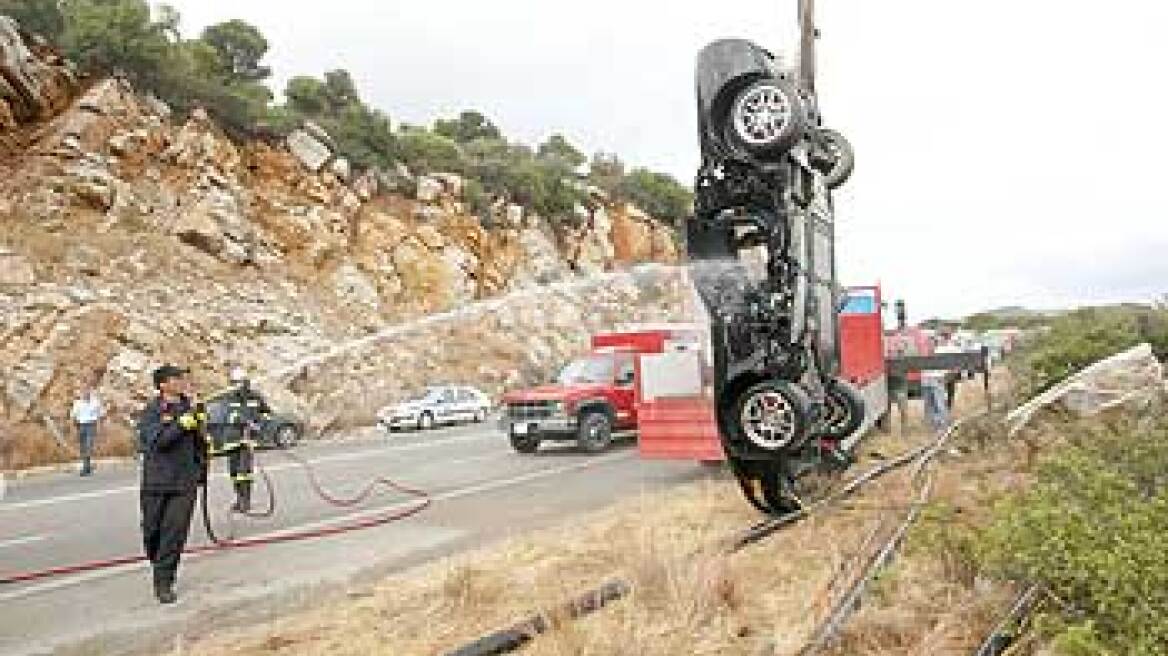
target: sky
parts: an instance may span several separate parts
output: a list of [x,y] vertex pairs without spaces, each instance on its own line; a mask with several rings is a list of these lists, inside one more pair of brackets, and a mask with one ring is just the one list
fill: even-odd
[[[912,319],[959,316],[1007,304],[1048,309],[1095,303],[1156,300],[1168,292],[1168,182],[1162,180],[1168,149],[1166,74],[1168,3],[1151,0],[988,0],[953,2],[930,0],[819,0],[819,91],[826,124],[846,134],[857,150],[857,172],[836,197],[839,270],[843,284],[882,284],[886,298],[905,298]],[[169,0],[182,14],[187,35],[226,18],[245,18],[270,39],[276,89],[290,76],[344,67],[353,74],[366,100],[399,121],[426,124],[469,107],[484,111],[512,138],[535,143],[558,131],[587,152],[616,152],[628,163],[662,170],[690,184],[698,161],[693,88],[694,57],[705,43],[725,36],[747,37],[777,52],[794,51],[796,0],[596,0],[570,3],[550,0]]]

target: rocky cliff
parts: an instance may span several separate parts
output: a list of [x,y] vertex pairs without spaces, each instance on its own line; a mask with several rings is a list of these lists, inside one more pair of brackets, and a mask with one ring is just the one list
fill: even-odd
[[[299,376],[272,376],[273,391],[301,411],[359,381],[384,380],[379,394],[365,393],[360,407],[381,403],[428,382],[463,381],[498,388],[544,375],[549,364],[581,346],[588,330],[621,321],[669,317],[671,304],[661,301],[674,287],[667,277],[615,273],[641,262],[672,262],[678,257],[672,230],[631,206],[616,205],[593,188],[569,227],[558,228],[522,207],[497,203],[484,217],[471,215],[462,197],[464,181],[452,174],[419,175],[400,166],[389,172],[354,172],[321,130],[310,124],[284,139],[238,143],[228,139],[202,111],[176,122],[167,107],[117,79],[81,80],[51,48],[0,16],[0,467],[11,468],[65,456],[68,401],[85,381],[94,380],[113,407],[113,450],[127,448],[129,415],[148,393],[147,372],[163,360],[191,364],[205,390],[222,383],[223,372],[238,363],[260,373],[284,370]],[[469,323],[450,315],[395,347],[383,339],[367,342],[375,351],[346,351],[350,368],[321,361],[311,370],[295,364],[353,340],[387,334],[420,318],[485,301],[504,298]],[[602,287],[588,279],[610,271]]]

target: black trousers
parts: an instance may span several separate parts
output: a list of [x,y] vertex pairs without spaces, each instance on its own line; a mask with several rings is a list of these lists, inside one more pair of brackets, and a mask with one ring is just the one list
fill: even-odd
[[250,484],[253,479],[253,469],[254,453],[252,448],[244,444],[229,452],[229,471],[233,482]]
[[179,563],[187,538],[198,494],[195,490],[180,492],[157,492],[144,490],[141,494],[142,527],[145,552],[153,567],[155,585],[170,585],[174,583]]

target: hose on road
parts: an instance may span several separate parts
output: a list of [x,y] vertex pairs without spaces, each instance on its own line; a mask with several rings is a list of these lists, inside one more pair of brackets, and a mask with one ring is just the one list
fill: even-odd
[[[353,498],[340,498],[328,492],[321,484],[312,464],[301,456],[284,451],[284,455],[304,469],[312,488],[319,498],[329,505],[340,508],[352,507],[364,502],[380,487],[396,491],[416,500],[412,505],[367,518],[336,525],[239,539],[224,539],[215,534],[211,521],[206,485],[201,486],[201,502],[204,527],[211,544],[184,549],[185,556],[203,554],[321,538],[377,527],[408,518],[421,512],[431,505],[432,499],[427,492],[401,484],[387,477],[379,477],[372,480]],[[148,561],[144,555],[134,555],[99,560],[20,573],[0,577],[0,586],[10,585],[125,566]],[[265,511],[249,515],[261,518],[275,515],[276,497],[269,475],[257,466],[268,490],[269,506]]]

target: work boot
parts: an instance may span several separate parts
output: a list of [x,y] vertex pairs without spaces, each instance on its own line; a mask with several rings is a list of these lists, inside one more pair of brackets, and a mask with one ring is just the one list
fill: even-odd
[[173,587],[173,583],[165,582],[156,582],[154,588],[156,598],[160,604],[169,605],[177,602],[177,595]]

